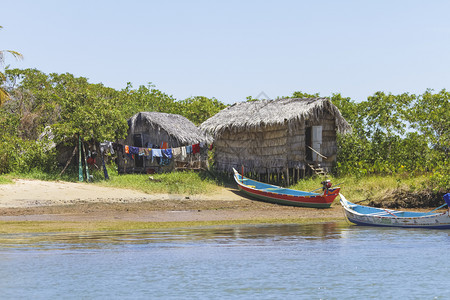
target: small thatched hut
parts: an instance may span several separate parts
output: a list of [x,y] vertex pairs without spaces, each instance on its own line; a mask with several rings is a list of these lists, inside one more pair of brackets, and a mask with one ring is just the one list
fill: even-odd
[[125,140],[119,141],[120,144],[146,149],[159,149],[163,148],[176,149],[188,146],[200,144],[203,146],[200,152],[195,154],[175,155],[169,160],[164,160],[148,155],[128,155],[123,152],[118,155],[118,169],[119,173],[145,173],[164,172],[171,171],[175,169],[194,169],[206,167],[207,163],[207,144],[211,142],[211,138],[207,135],[203,133],[190,121],[186,118],[180,115],[155,112],[141,112],[136,114],[128,120],[129,127],[127,136]]
[[337,148],[336,137],[336,132],[346,132],[352,130],[335,105],[327,98],[310,98],[306,99],[294,98],[267,100],[238,103],[226,108],[200,125],[200,129],[212,135],[214,139],[215,155],[215,167],[217,171],[230,172],[234,168],[239,170],[243,165],[246,172],[256,173],[270,180],[271,175],[277,175],[278,181],[281,175],[295,180],[308,174],[314,169],[320,167],[327,171],[331,169],[336,159]]

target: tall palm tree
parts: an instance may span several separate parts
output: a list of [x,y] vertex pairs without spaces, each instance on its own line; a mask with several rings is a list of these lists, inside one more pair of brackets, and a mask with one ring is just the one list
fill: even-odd
[[[6,76],[0,69],[0,106],[9,99],[10,96],[5,89],[1,87],[1,86],[6,80]],[[17,59],[22,59],[23,55],[20,53],[16,51],[10,50],[0,50],[0,66],[2,67],[4,66],[5,56],[8,53],[12,55]],[[0,30],[4,27],[0,26]]]

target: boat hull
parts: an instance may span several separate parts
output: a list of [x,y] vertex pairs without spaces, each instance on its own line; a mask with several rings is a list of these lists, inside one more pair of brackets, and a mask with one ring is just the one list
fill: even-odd
[[[329,208],[335,199],[339,194],[340,188],[330,189],[323,194],[314,193],[297,191],[261,183],[250,179],[244,179],[252,184],[244,184],[242,181],[242,177],[235,170],[235,179],[238,185],[239,190],[251,197],[261,201],[284,205],[317,208]],[[284,192],[277,192],[261,190],[256,187],[258,184],[265,187],[265,189],[270,190],[270,189],[274,190],[278,189]]]
[[[340,195],[340,202],[344,209],[347,219],[351,222],[357,225],[366,226],[391,227],[408,228],[418,228],[441,229],[450,229],[450,217],[448,211],[444,213],[413,213],[398,211],[381,209],[371,208],[373,212],[369,214],[364,214],[355,210],[360,209],[370,208],[368,207],[360,206],[347,201],[343,195]],[[404,217],[400,215],[406,215]]]
[[369,226],[384,227],[388,227],[409,228],[418,228],[439,229],[450,229],[450,224],[447,225],[443,224],[439,225],[437,224],[431,225],[433,224],[400,224],[402,225],[396,224],[382,224],[374,222],[367,222],[361,221],[347,217],[349,221],[357,225],[362,226]]

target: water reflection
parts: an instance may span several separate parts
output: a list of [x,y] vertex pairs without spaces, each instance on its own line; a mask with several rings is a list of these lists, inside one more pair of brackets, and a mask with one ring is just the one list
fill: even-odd
[[436,278],[445,278],[447,259],[445,254],[450,245],[449,231],[348,226],[334,223],[312,225],[258,225],[187,228],[153,231],[0,235],[0,288],[2,299],[104,299],[113,297],[120,299],[359,299],[390,299],[394,290],[396,298],[409,299],[448,298],[449,289],[444,284],[436,288]]
[[342,225],[334,223],[301,225],[296,224],[280,225],[244,225],[196,228],[187,228],[164,230],[138,231],[99,232],[77,233],[44,233],[22,234],[7,234],[0,235],[0,251],[14,248],[24,250],[28,249],[33,250],[84,249],[97,249],[112,248],[116,245],[147,245],[158,244],[158,247],[165,246],[175,247],[192,243],[197,244],[201,243],[227,245],[252,243],[256,242],[261,243],[286,242],[290,241],[338,239],[344,236]]

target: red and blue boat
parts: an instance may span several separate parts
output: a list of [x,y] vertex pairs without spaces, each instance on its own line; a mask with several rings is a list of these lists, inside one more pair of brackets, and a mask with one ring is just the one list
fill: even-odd
[[329,208],[335,199],[339,194],[341,188],[337,187],[332,188],[329,181],[323,181],[322,193],[309,192],[290,189],[256,181],[241,175],[234,168],[234,178],[238,186],[239,190],[252,197],[262,201],[285,205],[306,207],[319,208]]

